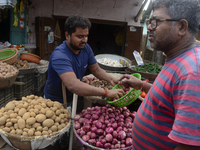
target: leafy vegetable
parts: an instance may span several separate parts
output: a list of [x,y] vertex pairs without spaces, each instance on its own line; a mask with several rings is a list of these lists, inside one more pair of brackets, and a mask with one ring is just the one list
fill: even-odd
[[151,63],[147,63],[143,65],[131,68],[133,69],[133,70],[142,72],[153,73],[159,73],[161,71],[162,67],[158,65],[158,64],[154,62],[149,62]]

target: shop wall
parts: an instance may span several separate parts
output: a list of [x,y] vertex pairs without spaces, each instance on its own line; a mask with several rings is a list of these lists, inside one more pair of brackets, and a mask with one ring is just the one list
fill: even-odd
[[133,31],[129,28],[131,28],[130,25],[127,29],[126,41],[125,48],[125,57],[130,58],[128,59],[133,60],[135,59],[133,55],[133,51],[135,50],[139,52],[140,52],[141,44],[142,37],[143,27],[135,27],[136,29],[137,30]]
[[125,22],[129,25],[139,26],[139,21],[135,22],[134,18],[137,14],[141,6],[143,1],[137,0],[128,0],[124,1],[110,0],[93,0],[91,3],[91,0],[37,0],[32,0],[29,9],[29,25],[32,33],[29,36],[29,44],[34,43],[36,42],[35,37],[35,17],[44,17],[61,16],[66,17],[72,14],[82,14],[82,15],[91,19],[107,20],[108,21],[112,20],[120,22]]

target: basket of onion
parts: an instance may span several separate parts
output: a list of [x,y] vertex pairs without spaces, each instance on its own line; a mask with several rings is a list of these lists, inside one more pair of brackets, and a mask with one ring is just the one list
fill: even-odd
[[82,112],[74,117],[74,125],[73,127],[74,133],[79,142],[86,148],[89,149],[102,149],[112,149],[131,150],[132,148],[132,125],[135,115],[136,111],[132,112],[126,107],[115,107],[108,104],[105,106],[101,106],[89,107],[86,109],[82,110]]

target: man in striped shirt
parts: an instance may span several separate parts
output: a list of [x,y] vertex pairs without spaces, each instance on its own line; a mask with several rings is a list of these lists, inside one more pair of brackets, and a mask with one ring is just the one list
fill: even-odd
[[148,93],[137,112],[133,127],[133,149],[142,150],[169,150],[173,149],[178,150],[193,150],[200,149],[200,47],[195,45],[196,37],[200,23],[200,5],[198,0],[155,0],[153,3],[153,13],[151,17],[147,22],[149,34],[148,39],[152,45],[150,46],[156,50],[163,51],[167,57],[166,61],[161,71],[152,85],[136,78],[130,75],[124,75],[121,79],[125,77],[128,79],[123,81],[136,89],[140,88]]

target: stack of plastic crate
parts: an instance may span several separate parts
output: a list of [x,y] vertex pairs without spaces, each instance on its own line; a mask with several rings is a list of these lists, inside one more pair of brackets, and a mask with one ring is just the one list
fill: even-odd
[[26,75],[21,75],[17,76],[16,80],[16,84],[14,86],[14,96],[17,98],[15,99],[20,99],[25,96],[32,94],[32,91],[34,87],[33,80],[33,74],[24,74]]
[[47,74],[45,73],[36,73],[38,74],[34,74],[34,88],[33,93],[34,95],[43,96],[43,91],[46,81]]
[[9,102],[16,99],[14,96],[14,86],[10,86],[12,87],[6,89],[0,90],[0,108],[4,106]]

